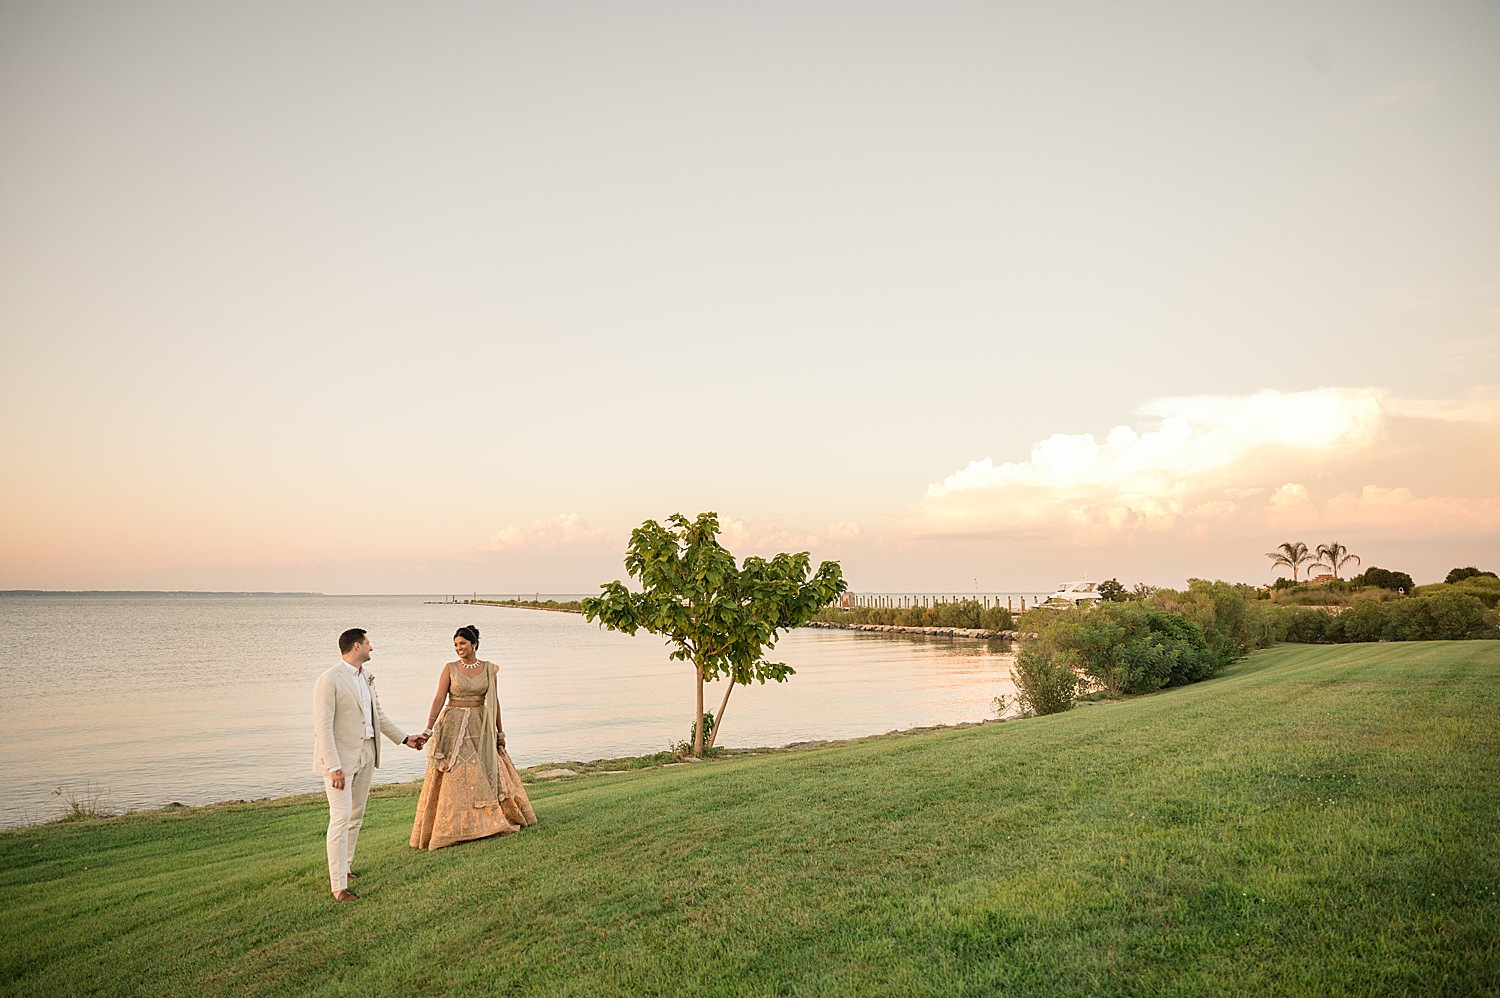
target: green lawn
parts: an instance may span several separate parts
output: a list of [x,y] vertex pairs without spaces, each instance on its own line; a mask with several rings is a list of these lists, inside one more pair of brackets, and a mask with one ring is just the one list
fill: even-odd
[[360,902],[340,907],[328,898],[323,846],[326,808],[320,797],[142,815],[0,833],[0,994],[643,995],[1496,995],[1500,984],[1500,641],[1273,648],[1200,685],[1044,718],[801,752],[747,757],[534,787],[536,829],[428,854],[407,849],[415,790],[391,786],[372,798],[358,859]]

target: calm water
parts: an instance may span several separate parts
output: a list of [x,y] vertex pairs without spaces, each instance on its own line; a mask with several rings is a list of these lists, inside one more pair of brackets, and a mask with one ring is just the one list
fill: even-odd
[[[455,627],[472,622],[482,629],[482,655],[501,664],[500,688],[509,750],[519,766],[554,760],[585,760],[658,751],[687,736],[693,720],[693,682],[688,665],[669,661],[661,638],[608,633],[572,614],[478,606],[424,604],[425,597],[356,597],[163,594],[121,595],[0,595],[0,815],[0,826],[48,818],[58,809],[52,789],[102,788],[116,810],[315,791],[322,783],[311,771],[311,689],[314,678],[337,661],[337,635],[350,625],[368,628],[375,649],[371,665],[386,713],[408,732],[422,730]],[[894,729],[985,718],[996,694],[1014,695],[1007,671],[1013,659],[999,643],[802,629],[783,637],[773,657],[798,669],[788,683],[735,689],[719,744],[754,746],[865,735]],[[378,782],[405,781],[421,776],[426,756],[387,742]],[[707,709],[717,709],[721,685],[706,692]]]

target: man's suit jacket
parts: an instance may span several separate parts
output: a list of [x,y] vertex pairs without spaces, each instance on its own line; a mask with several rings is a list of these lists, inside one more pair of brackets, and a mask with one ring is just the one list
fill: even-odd
[[[323,775],[357,763],[364,738],[364,717],[355,678],[341,661],[317,678],[314,689],[314,754],[315,771]],[[408,736],[383,714],[374,685],[370,684],[372,720],[377,733],[374,748],[375,766],[380,766],[380,732],[399,744]]]

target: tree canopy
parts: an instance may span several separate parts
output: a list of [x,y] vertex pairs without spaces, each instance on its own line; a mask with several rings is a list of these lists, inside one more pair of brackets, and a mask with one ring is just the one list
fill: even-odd
[[1414,588],[1414,581],[1408,573],[1383,569],[1372,565],[1364,571],[1358,579],[1363,585],[1382,588],[1394,591],[1398,591],[1410,594]]
[[[803,624],[847,589],[838,562],[822,562],[813,573],[809,552],[777,554],[769,560],[748,556],[741,564],[718,542],[719,526],[716,512],[705,512],[690,521],[680,513],[673,514],[664,526],[651,519],[632,531],[624,562],[628,575],[640,584],[637,592],[618,580],[601,586],[602,594],[582,601],[585,618],[630,635],[642,630],[665,636],[672,647],[670,659],[691,662],[697,675],[693,754],[701,758],[704,748],[703,683],[723,677],[731,679],[724,701],[737,683],[784,681],[795,671],[784,663],[768,662],[764,654],[775,646],[781,632]],[[715,736],[722,726],[723,704],[713,726]]]
[[1473,566],[1454,568],[1448,573],[1444,581],[1449,584],[1454,584],[1470,578],[1483,576],[1496,577],[1496,573],[1489,571],[1482,571]]

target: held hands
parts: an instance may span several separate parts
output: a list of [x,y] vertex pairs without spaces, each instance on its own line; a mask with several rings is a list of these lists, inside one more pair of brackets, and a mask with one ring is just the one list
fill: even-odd
[[420,734],[409,735],[403,743],[409,747],[416,750],[421,750],[425,745],[428,739],[427,734]]

